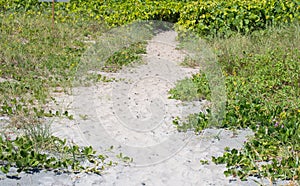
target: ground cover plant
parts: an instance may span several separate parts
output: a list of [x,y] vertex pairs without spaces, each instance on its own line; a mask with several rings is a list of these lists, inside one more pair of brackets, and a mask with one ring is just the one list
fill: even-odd
[[[66,143],[66,141],[53,136],[50,130],[44,130],[46,124],[43,118],[48,117],[67,117],[69,120],[74,118],[66,111],[54,110],[48,107],[48,103],[55,101],[51,93],[59,91],[69,94],[81,56],[87,47],[106,30],[101,24],[81,23],[63,23],[57,24],[53,30],[51,22],[47,15],[30,15],[23,12],[16,14],[12,14],[0,13],[0,29],[1,34],[0,39],[1,43],[0,48],[0,75],[3,81],[0,82],[0,116],[9,117],[9,123],[1,127],[1,135],[0,139],[1,149],[0,163],[2,172],[8,173],[11,167],[16,167],[20,171],[36,171],[41,169],[65,171],[84,171],[98,173],[105,167],[114,164],[107,160],[105,156],[97,153],[90,147],[80,147],[75,144]],[[105,64],[112,66],[114,71],[139,59],[137,55],[145,50],[145,45],[137,44],[126,48],[121,49],[110,57]],[[87,77],[94,81],[115,81],[104,76],[98,75]],[[85,160],[89,162],[88,166],[81,165]]]
[[[0,40],[0,77],[10,81],[0,82],[0,115],[11,117],[16,122],[12,125],[18,128],[34,123],[44,116],[69,115],[65,112],[61,113],[47,110],[46,104],[50,98],[49,92],[61,87],[67,92],[79,61],[81,55],[88,45],[85,41],[96,40],[96,36],[109,28],[129,23],[135,20],[146,20],[157,19],[175,23],[177,30],[184,35],[185,31],[190,30],[208,39],[210,46],[214,49],[225,74],[228,97],[226,114],[221,127],[230,128],[251,128],[255,133],[255,137],[246,142],[243,149],[230,149],[221,157],[216,157],[212,160],[217,163],[226,163],[228,169],[224,174],[238,176],[244,180],[249,176],[266,177],[272,180],[279,179],[299,180],[299,143],[300,139],[299,128],[300,109],[299,104],[299,39],[299,30],[300,8],[298,0],[285,1],[281,0],[229,0],[223,1],[217,0],[195,1],[189,0],[181,1],[177,0],[153,1],[148,0],[136,1],[132,0],[116,1],[72,0],[68,3],[57,3],[55,16],[58,25],[53,33],[51,29],[51,3],[41,3],[36,0],[0,0],[0,27],[1,31]],[[12,141],[3,138],[0,143],[7,152],[2,158],[1,170],[7,172],[9,166],[19,166],[20,170],[25,170],[31,167],[46,167],[43,163],[50,160],[35,154],[31,155],[12,151],[14,145],[18,146],[18,142],[29,140],[24,136]],[[192,128],[198,133],[208,126],[209,110],[208,115],[203,113],[192,115],[186,123],[175,122],[182,131]],[[204,73],[193,76],[192,80],[199,89],[196,99],[209,98],[209,89]],[[185,95],[184,83],[179,88],[171,91],[171,97],[178,99],[194,99]],[[122,61],[125,55],[121,52],[110,58],[110,62],[115,61],[126,64],[126,60]],[[136,56],[131,54],[132,50],[127,48],[124,52],[129,51],[131,59],[135,60]],[[33,148],[30,143],[22,149]],[[97,81],[104,77],[95,76]],[[15,156],[20,162],[13,162]],[[36,158],[41,158],[37,164]]]
[[[106,168],[115,164],[111,161],[106,161],[107,157],[103,155],[97,155],[91,146],[87,147],[80,147],[76,145],[68,145],[66,141],[53,136],[46,137],[42,135],[33,136],[25,135],[24,136],[18,137],[14,140],[9,140],[0,138],[0,142],[1,148],[0,152],[1,166],[1,171],[6,174],[10,173],[11,166],[17,168],[17,173],[23,171],[29,173],[39,172],[41,170],[48,170],[58,172],[63,172],[67,173],[71,172],[75,173],[80,172],[89,172],[99,174]],[[13,173],[9,176],[14,176],[18,177],[18,174]],[[49,152],[53,152],[50,155]]]
[[236,175],[243,179],[250,175],[261,177],[266,177],[273,181],[277,179],[282,179],[299,180],[300,170],[299,171],[300,143],[300,109],[299,91],[300,85],[300,47],[299,23],[294,25],[272,28],[263,31],[255,32],[247,36],[237,36],[230,39],[213,41],[212,45],[224,52],[220,52],[220,62],[224,67],[227,77],[228,101],[226,118],[223,123],[224,127],[232,126],[249,127],[255,131],[255,136],[249,142],[245,143],[244,147],[241,151],[233,150],[227,152],[221,157],[212,159],[218,163],[227,163],[228,170],[224,174]]
[[[248,176],[254,176],[268,178],[272,181],[279,179],[299,180],[300,134],[300,102],[299,98],[300,94],[300,47],[299,23],[296,23],[292,25],[279,27],[271,27],[262,31],[257,31],[247,35],[237,34],[226,39],[215,38],[209,41],[211,47],[215,49],[219,59],[220,64],[226,77],[227,97],[227,103],[226,114],[221,127],[230,128],[251,128],[255,133],[254,137],[244,144],[243,149],[227,149],[223,156],[219,157],[213,157],[213,161],[217,163],[226,163],[228,170],[224,172],[227,175],[234,175],[246,180]],[[186,122],[174,121],[180,130],[184,130],[192,129],[197,133],[208,126],[208,115],[200,113],[189,116]],[[198,86],[200,93],[209,88],[207,81],[200,76],[194,75],[191,80]],[[173,98],[186,100],[186,93],[177,90],[179,85],[170,91]],[[208,100],[211,93],[209,91],[204,94]]]

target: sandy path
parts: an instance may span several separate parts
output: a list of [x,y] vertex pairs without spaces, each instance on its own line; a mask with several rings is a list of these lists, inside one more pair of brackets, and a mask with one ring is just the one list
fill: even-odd
[[[217,166],[212,163],[208,165],[201,165],[199,160],[210,160],[212,155],[221,155],[226,146],[240,148],[250,131],[241,131],[237,137],[233,137],[232,132],[219,130],[209,129],[199,136],[195,136],[191,133],[178,133],[172,124],[172,120],[177,116],[183,116],[203,110],[206,102],[196,102],[183,104],[179,101],[168,99],[168,90],[175,86],[176,81],[198,71],[194,69],[183,68],[178,65],[184,58],[185,54],[176,49],[175,32],[165,32],[154,37],[147,46],[147,55],[143,57],[147,63],[134,68],[128,68],[114,75],[124,80],[119,82],[109,83],[100,83],[94,86],[83,89],[77,89],[75,94],[74,101],[80,115],[87,115],[89,119],[80,122],[78,126],[82,133],[85,142],[101,152],[112,145],[115,147],[112,157],[121,152],[135,160],[129,166],[121,164],[108,170],[102,177],[101,185],[224,185],[229,184],[230,179],[223,176],[224,166]],[[220,132],[220,140],[213,138]],[[239,185],[239,182],[232,182],[233,185]]]
[[[100,152],[106,153],[113,159],[121,161],[114,157],[121,152],[125,155],[133,158],[133,162],[129,164],[120,162],[117,166],[107,169],[102,176],[81,174],[77,175],[65,175],[55,176],[51,173],[42,173],[34,175],[23,175],[22,180],[8,180],[0,181],[0,185],[4,184],[37,185],[116,185],[124,186],[139,185],[176,185],[254,185],[253,181],[244,182],[231,178],[227,178],[222,174],[226,167],[222,165],[216,165],[210,161],[212,156],[221,155],[225,146],[240,148],[251,131],[238,131],[238,135],[233,135],[232,131],[213,129],[207,129],[200,135],[196,136],[191,133],[178,133],[176,129],[172,124],[172,120],[177,116],[185,116],[190,113],[203,111],[207,102],[196,101],[184,104],[180,101],[168,99],[168,90],[175,85],[176,81],[198,71],[194,69],[182,68],[177,64],[183,60],[185,55],[174,47],[178,44],[175,40],[176,32],[164,32],[154,37],[147,46],[147,54],[143,59],[148,63],[132,68],[128,68],[112,76],[123,79],[122,81],[106,83],[102,82],[89,87],[78,87],[73,90],[73,96],[61,95],[57,97],[59,105],[64,105],[74,114],[75,120],[70,120],[58,118],[53,121],[52,128],[55,135],[65,138],[81,145],[91,145]],[[208,160],[210,164],[202,165],[199,160]],[[115,146],[111,152],[106,150],[111,146]]]

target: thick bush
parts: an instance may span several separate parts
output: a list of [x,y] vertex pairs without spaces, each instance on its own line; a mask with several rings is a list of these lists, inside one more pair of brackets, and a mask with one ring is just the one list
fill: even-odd
[[209,1],[198,1],[186,4],[181,10],[180,18],[178,24],[184,28],[189,30],[193,30],[202,35],[223,34],[229,31],[237,31],[242,33],[246,33],[260,29],[264,29],[268,25],[276,25],[282,23],[292,22],[300,19],[299,9],[300,11],[299,1],[271,0],[227,0],[225,1],[215,0]]
[[[296,0],[229,0],[224,1],[218,0],[190,1],[188,0],[184,1],[168,0],[162,1],[140,0],[126,0],[118,1],[114,0],[106,1],[101,0],[97,1],[91,0],[70,0],[70,3],[56,3],[56,16],[59,21],[69,21],[96,20],[107,23],[110,26],[119,26],[137,20],[161,20],[176,23],[179,30],[183,31],[188,30],[192,30],[201,35],[222,35],[232,32],[236,32],[247,33],[256,30],[263,29],[268,25],[276,25],[296,21],[300,19],[300,2]],[[1,0],[0,5],[1,9],[7,11],[25,11],[29,14],[43,14],[47,12],[50,17],[51,3],[42,3],[37,0],[15,0],[11,1],[7,0]]]

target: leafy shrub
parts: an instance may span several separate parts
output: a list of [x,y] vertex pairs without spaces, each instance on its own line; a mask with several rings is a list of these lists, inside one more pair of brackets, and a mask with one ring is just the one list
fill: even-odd
[[226,1],[213,0],[209,1],[199,1],[188,3],[180,10],[180,18],[177,24],[182,28],[192,30],[202,35],[218,35],[229,34],[228,31],[237,31],[243,33],[248,33],[259,29],[263,29],[270,25],[276,25],[282,23],[292,22],[300,19],[299,9],[300,11],[299,1],[271,0],[266,1],[254,0],[228,0]]
[[[66,21],[71,20],[77,22],[91,20],[97,20],[110,26],[117,26],[126,24],[136,20],[161,20],[176,23],[178,29],[182,31],[188,30],[192,30],[201,35],[227,35],[231,33],[227,31],[235,32],[248,33],[259,29],[263,29],[270,25],[277,25],[283,23],[289,23],[300,19],[300,10],[299,1],[295,0],[288,1],[282,0],[228,0],[224,1],[216,0],[194,1],[177,1],[173,0],[157,1],[143,0],[139,1],[133,0],[119,1],[109,0],[111,1],[76,0],[72,0],[68,3],[56,3],[56,18],[62,21]],[[6,0],[2,0],[0,3],[6,11],[26,11],[28,15],[35,14],[43,14],[47,11],[50,17],[51,7],[51,3],[41,3],[36,0],[25,1],[19,0],[10,1]]]

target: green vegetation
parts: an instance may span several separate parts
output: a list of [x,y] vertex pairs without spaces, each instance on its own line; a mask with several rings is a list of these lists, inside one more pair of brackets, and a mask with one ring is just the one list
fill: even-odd
[[[80,165],[81,158],[88,160],[98,157],[98,161],[91,160],[92,165],[104,164],[104,155],[97,156],[90,147],[79,147],[75,145],[66,145],[65,141],[51,136],[50,132],[43,133],[39,127],[41,117],[65,116],[72,119],[68,112],[50,111],[46,104],[52,99],[50,93],[59,88],[67,92],[75,75],[81,56],[91,43],[85,41],[93,41],[109,28],[129,23],[135,20],[162,20],[174,23],[178,32],[192,31],[205,38],[217,56],[225,76],[227,92],[226,114],[220,127],[229,128],[250,128],[255,132],[255,136],[247,142],[242,149],[227,149],[223,156],[213,158],[214,163],[227,163],[226,175],[233,175],[245,179],[249,176],[266,177],[272,180],[281,179],[300,180],[299,162],[300,148],[300,100],[299,53],[300,39],[299,33],[300,5],[299,0],[228,0],[224,1],[216,0],[194,1],[167,0],[163,1],[139,0],[116,1],[72,0],[68,3],[56,3],[56,27],[51,31],[51,3],[41,3],[36,0],[0,0],[0,77],[9,81],[0,82],[0,116],[9,116],[11,120],[10,127],[25,130],[29,125],[41,132],[34,136],[24,135],[12,140],[1,138],[1,170],[6,173],[11,166],[16,166],[21,171],[29,171],[36,168],[87,170],[98,172],[99,168],[91,169]],[[183,81],[171,92],[171,98],[187,100],[211,98],[206,74],[201,73]],[[114,53],[105,63],[107,71],[115,71],[139,58],[137,54],[144,53],[143,45],[137,44]],[[184,124],[179,120],[174,121],[180,130],[194,129],[196,133],[209,126],[210,109],[206,115],[202,113],[191,115]],[[111,81],[100,75],[92,75],[91,79],[98,81]],[[65,152],[65,158],[54,153],[57,146]],[[120,154],[119,158],[129,163],[131,159]],[[189,87],[194,88],[188,95]]]
[[228,0],[224,1],[218,0],[206,0],[204,1],[197,1],[189,3],[181,9],[181,15],[177,25],[179,25],[186,29],[195,31],[202,35],[214,35],[223,36],[223,35],[230,36],[233,32],[248,33],[260,29],[264,29],[269,25],[277,25],[283,23],[289,23],[300,19],[299,9],[299,1],[295,0],[290,1],[280,0]]
[[[10,79],[14,81],[8,81],[1,84],[1,94],[2,100],[10,100],[0,105],[3,105],[1,113],[10,115],[14,115],[22,111],[26,113],[31,109],[25,109],[28,104],[34,105],[37,101],[41,103],[45,103],[48,96],[48,90],[57,87],[66,87],[70,84],[72,75],[75,71],[75,68],[79,62],[81,53],[83,52],[86,46],[84,45],[85,35],[95,32],[95,35],[100,34],[101,27],[91,27],[87,25],[81,25],[59,24],[52,33],[51,22],[38,16],[30,17],[19,14],[17,15],[8,17],[3,15],[1,17],[1,54],[0,52],[1,60],[1,78]],[[35,110],[40,111],[40,109]]]
[[[56,171],[63,172],[90,172],[100,174],[102,170],[109,166],[112,166],[114,163],[110,161],[106,161],[107,156],[100,155],[96,155],[96,153],[91,146],[87,147],[80,147],[76,145],[68,145],[66,141],[53,136],[49,136],[46,138],[42,135],[38,135],[33,138],[27,136],[17,137],[14,141],[0,139],[0,143],[1,147],[0,151],[1,167],[1,171],[6,174],[9,173],[11,167],[16,167],[18,172],[24,171],[29,173],[32,172],[37,172],[43,169]],[[84,161],[88,161],[88,165],[82,165]]]
[[193,74],[191,79],[187,78],[184,79],[178,82],[175,88],[170,90],[169,93],[171,94],[169,98],[172,99],[177,99],[185,101],[208,99],[210,98],[210,93],[209,84],[207,80],[206,75],[203,73],[199,73],[197,74]]
[[[52,110],[47,106],[51,101],[55,101],[51,93],[59,91],[68,94],[72,85],[82,55],[87,48],[93,44],[89,42],[94,40],[105,31],[105,27],[98,24],[84,23],[63,23],[57,24],[53,31],[51,23],[48,18],[37,15],[25,15],[22,13],[8,15],[2,13],[0,16],[0,30],[1,34],[0,39],[0,76],[4,81],[0,83],[0,116],[10,116],[9,125],[5,128],[1,128],[1,134],[5,134],[1,141],[1,147],[2,149],[0,159],[3,172],[7,173],[11,166],[17,167],[19,171],[29,171],[37,169],[44,169],[68,171],[88,171],[98,173],[104,165],[104,158],[101,165],[99,159],[92,150],[93,154],[86,154],[84,149],[92,147],[80,147],[75,144],[68,144],[64,141],[52,136],[50,131],[43,132],[44,125],[43,117],[65,117],[69,119],[74,119],[67,111]],[[114,67],[114,71],[139,59],[138,53],[142,53],[146,50],[141,43],[123,49],[111,55],[105,63]],[[107,82],[116,80],[99,74],[89,74],[86,78],[87,81],[102,81]],[[10,139],[6,134],[7,131],[20,136],[16,139]],[[38,134],[33,136],[31,132],[26,132],[29,126]],[[90,166],[83,167],[84,159],[91,161]],[[44,143],[36,146],[35,142]],[[23,151],[30,152],[24,155]],[[54,148],[48,149],[49,145]],[[58,149],[64,149],[59,152]]]
[[[298,0],[230,0],[223,1],[219,0],[166,0],[162,1],[142,0],[117,0],[119,1],[111,0],[107,1],[101,0],[96,1],[92,0],[72,0],[68,3],[57,3],[56,8],[56,17],[59,21],[66,22],[77,22],[95,20],[106,24],[110,26],[117,26],[126,24],[136,20],[161,20],[176,23],[177,28],[181,31],[190,30],[202,35],[229,35],[234,32],[248,33],[255,30],[264,29],[269,25],[277,25],[283,23],[289,23],[300,19],[300,8]],[[21,0],[0,0],[0,6],[5,11],[11,13],[15,13],[19,11],[25,11],[29,15],[42,15],[46,13],[51,14],[51,3],[41,3],[36,0],[23,1]]]
[[133,62],[138,63],[136,62],[141,62],[141,56],[138,54],[145,54],[146,52],[146,44],[145,42],[143,43],[135,43],[129,46],[124,48],[119,51],[114,53],[114,55],[110,56],[105,62],[102,70],[105,71],[111,72],[115,72],[119,70],[124,66],[127,66],[133,63]]
[[[272,181],[276,179],[284,179],[299,180],[300,170],[299,171],[300,143],[300,102],[299,98],[300,92],[300,47],[299,23],[288,27],[271,28],[259,32],[255,32],[248,36],[238,36],[225,40],[218,40],[211,43],[222,52],[219,58],[224,70],[227,74],[227,82],[228,98],[227,113],[223,123],[224,127],[232,126],[243,127],[249,127],[255,131],[255,136],[249,142],[245,143],[244,148],[240,151],[232,150],[229,152],[225,153],[223,157],[213,158],[216,163],[227,163],[228,170],[224,173],[229,174],[236,175],[243,179],[250,175],[270,178]],[[266,165],[260,162],[268,162]]]
[[[226,76],[227,100],[226,116],[223,120],[221,127],[228,128],[251,128],[255,133],[254,137],[244,144],[244,148],[240,150],[235,149],[229,150],[221,157],[213,157],[213,161],[217,163],[226,163],[228,169],[224,174],[238,176],[244,180],[249,176],[266,177],[272,180],[279,179],[284,179],[299,180],[300,134],[300,102],[299,98],[300,94],[300,37],[299,33],[300,26],[296,24],[288,26],[272,28],[260,31],[257,31],[247,35],[236,34],[229,38],[225,39],[215,38],[209,41],[211,48],[215,49],[219,59],[219,62]],[[196,133],[200,132],[204,127],[209,127],[209,115],[200,113],[189,116],[186,122],[180,122],[178,119],[173,122],[178,126],[178,129],[185,131],[192,128]],[[194,75],[191,80],[195,83],[194,87],[198,87],[197,92],[202,92],[209,89],[207,82],[202,76]],[[177,90],[184,85],[180,82],[176,87],[170,91],[172,97],[185,100],[187,93]],[[210,92],[206,91],[204,95],[210,100]]]

